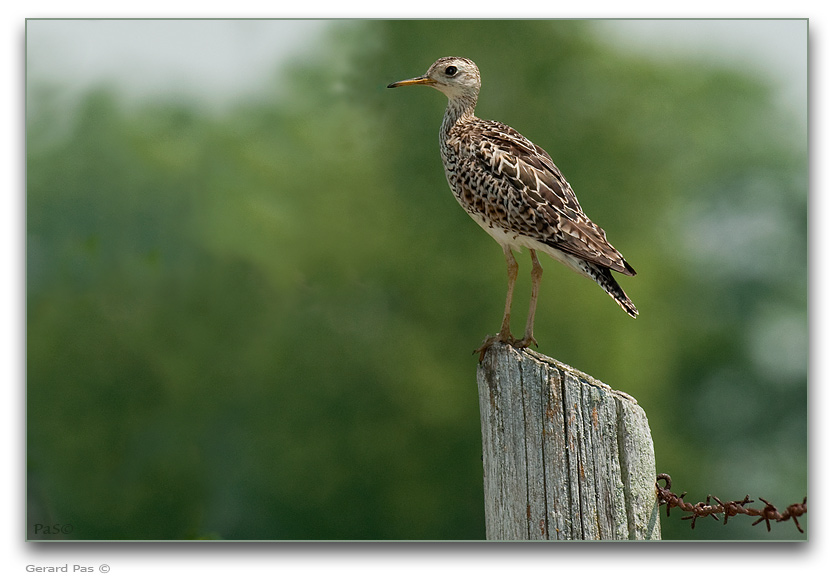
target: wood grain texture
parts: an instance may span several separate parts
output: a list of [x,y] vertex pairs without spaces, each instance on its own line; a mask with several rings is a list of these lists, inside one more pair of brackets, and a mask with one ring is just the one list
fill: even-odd
[[659,518],[654,487],[656,473],[652,439],[645,413],[632,397],[562,363],[526,349],[520,350],[499,342],[488,349],[478,371],[483,447],[486,530],[487,540],[660,540]]

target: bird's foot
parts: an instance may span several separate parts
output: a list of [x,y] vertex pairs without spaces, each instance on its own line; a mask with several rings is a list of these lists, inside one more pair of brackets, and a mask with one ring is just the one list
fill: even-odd
[[513,347],[521,349],[526,348],[532,344],[538,348],[538,344],[535,338],[531,335],[526,336],[522,339],[515,340],[510,343]]
[[517,341],[509,332],[505,333],[499,332],[498,334],[487,336],[479,347],[472,352],[474,353],[479,353],[479,362],[482,362],[486,351],[494,344],[499,342],[511,345],[514,345]]

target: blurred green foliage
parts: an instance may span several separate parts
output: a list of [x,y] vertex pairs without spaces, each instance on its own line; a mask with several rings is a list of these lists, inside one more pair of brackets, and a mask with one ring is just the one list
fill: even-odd
[[[640,273],[622,284],[642,313],[632,321],[595,284],[547,261],[536,323],[540,350],[635,396],[648,413],[658,464],[694,502],[711,492],[726,500],[763,496],[782,508],[806,495],[807,212],[807,127],[777,105],[772,89],[746,72],[688,61],[652,61],[615,50],[595,37],[592,22],[374,21],[331,23],[326,43],[279,72],[271,89],[220,114],[193,103],[158,100],[129,106],[115,88],[91,89],[69,110],[58,87],[27,87],[27,340],[29,523],[72,523],[71,539],[482,539],[484,534],[480,429],[473,348],[499,327],[506,281],[501,250],[460,210],[445,183],[436,140],[445,98],[425,89],[384,90],[387,83],[420,74],[439,56],[464,55],[479,63],[484,83],[478,115],[509,123],[549,152],[574,186],[585,209]],[[771,534],[739,516],[725,526],[706,520],[693,531],[676,516],[662,519],[664,539],[801,539],[791,524],[778,524]],[[513,329],[523,328],[529,288],[520,276]]]

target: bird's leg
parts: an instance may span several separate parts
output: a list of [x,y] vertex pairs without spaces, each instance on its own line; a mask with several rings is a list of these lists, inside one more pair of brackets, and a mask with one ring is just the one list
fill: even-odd
[[518,264],[510,248],[506,245],[503,249],[507,263],[508,283],[508,289],[505,304],[504,314],[501,328],[497,337],[500,342],[508,342],[513,340],[510,331],[510,317],[514,288],[518,272]]
[[524,338],[513,343],[515,347],[524,348],[532,344],[538,345],[533,335],[533,329],[539,288],[543,270],[538,260],[535,250],[530,249],[532,264],[531,276],[532,284],[532,290]]
[[518,271],[518,264],[509,246],[502,246],[507,264],[508,284],[508,288],[503,319],[500,331],[497,335],[489,336],[485,339],[479,348],[474,351],[480,353],[479,361],[482,361],[486,350],[496,342],[503,342],[512,345],[515,341],[510,332],[510,317],[513,293]]

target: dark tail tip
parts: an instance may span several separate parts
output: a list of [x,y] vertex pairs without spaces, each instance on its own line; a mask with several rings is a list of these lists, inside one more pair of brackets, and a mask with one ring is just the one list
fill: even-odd
[[[636,318],[639,313],[636,307],[617,282],[608,268],[598,267],[593,273],[593,278],[621,307],[631,318]],[[629,268],[627,263],[624,264]]]
[[628,315],[629,314],[632,318],[636,318],[639,312],[634,304],[626,297],[625,301],[619,299],[618,302]]

